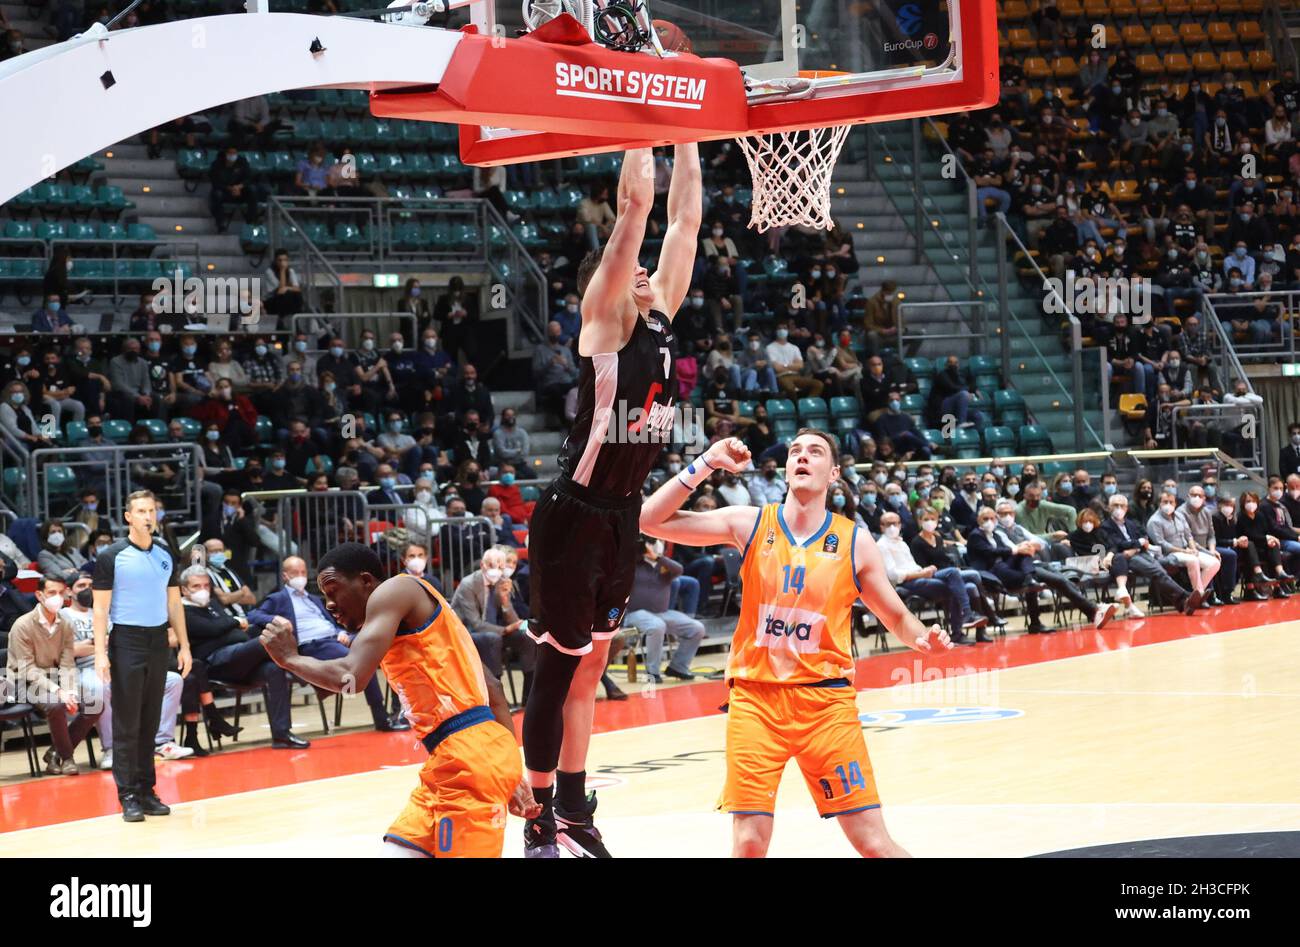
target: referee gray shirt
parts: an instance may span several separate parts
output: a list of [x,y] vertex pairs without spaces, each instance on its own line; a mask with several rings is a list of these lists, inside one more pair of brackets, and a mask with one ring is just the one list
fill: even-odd
[[129,538],[115,542],[100,552],[95,561],[93,589],[113,592],[109,617],[114,626],[123,625],[153,628],[167,625],[169,621],[167,587],[179,586],[177,569],[167,546],[155,538],[148,550],[136,545]]

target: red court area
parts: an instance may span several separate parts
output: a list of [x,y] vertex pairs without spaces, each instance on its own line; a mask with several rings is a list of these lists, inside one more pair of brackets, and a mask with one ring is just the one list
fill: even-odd
[[[947,653],[924,655],[901,648],[857,661],[857,688],[870,689],[915,683],[937,676],[1004,669],[1300,619],[1300,597],[1216,609],[1189,617],[1174,613],[1116,623],[1099,632],[1090,626],[1042,635],[1018,635],[992,644],[955,648]],[[379,734],[368,730],[330,737],[314,738],[309,751],[287,751],[264,748],[233,752],[229,749],[203,760],[159,763],[157,788],[161,797],[168,802],[190,802],[254,790],[366,772],[384,767],[417,764],[425,759],[424,749],[407,734]],[[111,773],[99,772],[64,778],[42,778],[0,788],[0,831],[7,832],[118,813],[119,809]],[[634,694],[625,702],[597,702],[594,731],[600,733],[718,714],[728,692],[721,680],[657,689],[651,698]]]

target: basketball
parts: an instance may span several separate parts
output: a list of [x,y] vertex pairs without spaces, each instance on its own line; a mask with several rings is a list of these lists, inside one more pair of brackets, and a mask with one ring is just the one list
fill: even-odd
[[660,43],[664,50],[670,52],[693,52],[689,38],[677,25],[669,21],[656,19],[651,22],[658,36]]

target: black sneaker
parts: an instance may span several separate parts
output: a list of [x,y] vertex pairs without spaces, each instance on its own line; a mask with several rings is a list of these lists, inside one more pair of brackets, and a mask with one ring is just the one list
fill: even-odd
[[663,674],[678,679],[685,681],[690,681],[695,679],[695,674],[689,671],[682,671],[675,668],[670,664],[664,669]]
[[151,816],[166,816],[171,814],[171,809],[154,793],[150,793],[140,797],[140,805],[145,814]]
[[145,821],[145,813],[140,799],[137,796],[129,795],[121,799],[122,813],[123,820],[127,822],[141,822]]
[[557,807],[555,811],[557,828],[556,838],[559,844],[576,857],[585,858],[608,858],[612,857],[602,842],[600,832],[594,827],[594,813],[597,805],[595,791],[588,795],[587,805],[582,813],[565,813]]
[[553,820],[539,818],[527,821],[525,827],[525,858],[559,858],[559,851],[556,841],[556,826]]

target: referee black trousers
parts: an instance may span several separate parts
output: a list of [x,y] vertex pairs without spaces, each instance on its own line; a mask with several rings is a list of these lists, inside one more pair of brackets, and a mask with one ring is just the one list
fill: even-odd
[[153,794],[155,785],[154,739],[159,726],[166,677],[171,658],[165,626],[149,627],[115,624],[109,637],[108,652],[111,669],[113,772],[120,800],[131,795]]

